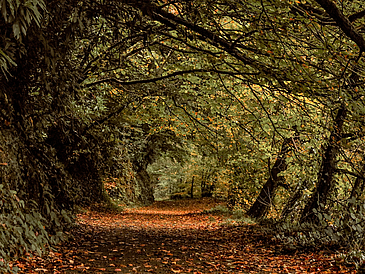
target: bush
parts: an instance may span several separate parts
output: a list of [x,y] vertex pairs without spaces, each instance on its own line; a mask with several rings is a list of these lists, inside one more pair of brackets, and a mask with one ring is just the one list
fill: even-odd
[[309,248],[331,247],[337,250],[341,246],[345,251],[341,256],[345,261],[354,264],[358,269],[365,261],[365,203],[352,199],[344,205],[338,206],[336,211],[329,212],[325,210],[315,210],[314,213],[319,221],[317,224],[309,223],[295,224],[287,222],[277,223],[275,229],[277,231],[276,238],[286,243],[288,247],[295,248]]

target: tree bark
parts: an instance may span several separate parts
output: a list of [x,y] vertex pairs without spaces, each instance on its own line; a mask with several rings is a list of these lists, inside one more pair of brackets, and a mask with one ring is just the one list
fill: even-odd
[[153,183],[151,178],[146,169],[139,169],[137,170],[136,171],[136,179],[138,184],[139,185],[134,188],[136,189],[138,188],[140,192],[137,196],[137,202],[141,204],[142,205],[149,205],[153,203],[154,202],[153,189]]
[[347,36],[353,41],[355,42],[361,51],[361,52],[365,52],[365,40],[361,33],[359,33],[349,19],[342,12],[333,1],[329,0],[316,0],[317,3],[321,5],[322,8],[326,10],[326,11],[330,16]]
[[328,197],[335,184],[334,177],[336,170],[336,159],[339,153],[339,144],[342,138],[343,128],[343,124],[347,113],[346,108],[343,103],[337,113],[336,117],[334,121],[334,127],[330,135],[329,139],[329,143],[325,150],[323,155],[322,162],[318,175],[318,182],[316,187],[311,197],[305,207],[302,213],[300,220],[301,223],[306,222],[318,223],[319,221],[318,217],[314,214],[313,210],[318,210],[323,207],[327,204]]
[[250,217],[255,218],[260,218],[264,216],[268,211],[276,194],[276,191],[279,185],[284,179],[282,176],[279,176],[279,173],[286,170],[287,166],[286,159],[287,154],[290,150],[293,139],[291,138],[286,138],[283,143],[281,149],[277,158],[270,172],[270,176],[262,188],[260,193],[256,200],[247,213]]

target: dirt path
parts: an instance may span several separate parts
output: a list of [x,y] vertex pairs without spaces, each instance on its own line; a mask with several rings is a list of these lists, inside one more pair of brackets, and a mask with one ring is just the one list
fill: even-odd
[[224,225],[222,217],[210,214],[202,214],[202,210],[212,208],[216,203],[212,200],[191,200],[175,202],[157,202],[149,207],[127,210],[119,214],[110,214],[88,211],[78,216],[80,225],[78,230],[74,232],[75,240],[59,247],[57,251],[42,259],[36,258],[23,264],[24,273],[357,273],[351,269],[336,265],[334,254],[315,253],[291,254],[283,254],[283,247],[257,231],[255,226],[244,226]]

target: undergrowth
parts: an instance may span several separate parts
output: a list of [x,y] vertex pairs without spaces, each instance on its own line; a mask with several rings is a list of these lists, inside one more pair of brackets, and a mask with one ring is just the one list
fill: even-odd
[[355,265],[358,270],[364,267],[365,259],[365,205],[351,199],[346,206],[349,210],[342,210],[342,207],[338,207],[336,211],[329,212],[324,209],[314,211],[314,215],[317,217],[318,223],[305,223],[293,222],[290,220],[278,222],[271,227],[276,234],[275,238],[285,243],[286,247],[290,249],[304,249],[308,248],[323,249],[329,249],[338,253],[339,257],[346,263]]

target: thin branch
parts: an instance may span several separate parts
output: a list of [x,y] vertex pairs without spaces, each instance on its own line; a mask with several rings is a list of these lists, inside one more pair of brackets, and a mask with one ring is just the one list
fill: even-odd
[[85,128],[83,130],[82,135],[83,137],[86,133],[88,131],[98,125],[100,125],[102,124],[113,117],[119,114],[127,108],[131,103],[135,101],[135,98],[134,98],[130,100],[129,100],[115,111],[112,112],[108,114],[108,115],[101,119],[93,122]]
[[365,10],[363,10],[361,11],[356,13],[351,15],[351,16],[348,17],[349,21],[352,22],[356,21],[356,20],[361,18],[365,16]]
[[[191,121],[193,121],[195,127],[199,130],[199,128],[195,125],[198,124],[204,128],[207,129],[208,133],[214,137],[213,133],[217,134],[219,133],[215,130],[206,125],[198,120],[183,107],[177,103],[175,99],[173,97],[172,99],[173,101],[175,106],[178,108],[182,109],[186,115],[190,118]],[[218,135],[222,136],[221,134]]]
[[94,63],[100,59],[102,57],[108,54],[114,49],[121,45],[123,45],[129,40],[140,37],[144,37],[143,36],[142,34],[137,34],[125,38],[119,41],[118,41],[112,45],[103,52],[101,53],[91,60],[89,62],[84,69],[83,72],[85,75],[91,68],[93,63]]
[[187,21],[181,18],[170,13],[160,9],[158,6],[151,4],[150,7],[152,16],[154,20],[160,21],[164,23],[168,22],[172,22],[176,24],[184,26],[189,29],[202,36],[201,38],[205,38],[207,42],[219,48],[224,49],[227,53],[231,55],[245,64],[250,66],[271,76],[276,79],[280,82],[278,78],[279,71],[277,71],[273,68],[265,64],[245,55],[240,51],[236,48],[232,48],[232,44],[219,36],[215,33],[209,30]]
[[258,102],[261,107],[261,109],[263,109],[272,126],[274,130],[274,132],[277,132],[279,136],[285,139],[285,138],[278,130],[273,120],[272,119],[270,114],[267,109],[264,105],[260,99],[252,86],[248,83],[247,85]]
[[[226,91],[227,92],[228,92],[230,96],[234,98],[241,106],[243,110],[245,110],[255,117],[256,120],[258,121],[259,125],[264,132],[264,129],[263,129],[259,118],[256,117],[255,113],[254,113],[246,107],[242,101],[234,93],[230,91],[224,82],[222,78],[222,77],[219,76],[220,81]],[[241,126],[239,122],[239,127],[242,129],[247,133],[258,143],[260,142],[254,137],[252,133],[247,130],[246,128]],[[226,117],[225,117],[226,119],[228,118]]]
[[180,42],[184,44],[190,48],[195,50],[198,52],[203,52],[209,55],[216,57],[220,55],[224,52],[223,50],[220,52],[214,52],[204,49],[203,49],[200,47],[198,47],[189,43],[184,39],[177,37],[174,36],[168,33],[159,33],[159,34],[172,39]]
[[192,73],[212,72],[220,74],[236,75],[240,75],[244,74],[249,75],[256,75],[259,73],[244,73],[228,71],[224,71],[211,69],[194,69],[190,70],[182,71],[177,71],[167,75],[159,77],[154,78],[137,80],[131,81],[122,81],[115,78],[108,78],[104,79],[91,83],[85,85],[85,87],[89,87],[104,83],[108,83],[112,82],[123,86],[139,84],[154,83],[162,80],[180,75],[182,75]]

